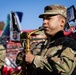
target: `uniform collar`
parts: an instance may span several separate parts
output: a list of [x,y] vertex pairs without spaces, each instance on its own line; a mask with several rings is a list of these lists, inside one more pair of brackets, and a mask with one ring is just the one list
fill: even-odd
[[51,39],[49,40],[51,41],[55,40],[61,37],[65,37],[64,33],[62,32],[64,31],[60,31],[58,32],[53,36],[52,36],[47,39]]

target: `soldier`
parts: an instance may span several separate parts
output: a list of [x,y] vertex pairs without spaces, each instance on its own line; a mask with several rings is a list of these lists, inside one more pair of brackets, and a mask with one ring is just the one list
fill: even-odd
[[3,66],[7,63],[4,62],[6,55],[6,51],[5,47],[1,44],[0,45],[0,75],[3,75],[2,71],[3,73],[2,69],[3,71]]
[[32,40],[30,45],[31,47],[31,49],[33,49],[37,48],[37,45],[42,42],[45,41],[45,40],[47,37],[44,32],[43,30],[41,31],[36,32],[33,34],[32,35],[33,42]]
[[[66,12],[66,7],[62,5],[48,5],[50,6],[46,6],[44,9],[44,13],[40,15],[39,14],[39,18],[42,18],[43,20],[43,24],[45,33],[48,37],[43,44],[40,49],[39,51],[38,49],[32,50],[38,53],[33,54],[34,52],[29,53],[29,52],[25,54],[25,62],[27,62],[27,71],[28,75],[71,75],[71,74],[73,71],[75,67],[76,59],[76,41],[73,39],[65,36],[63,33],[66,22],[67,15],[66,14],[67,10]],[[17,60],[19,60],[18,57]]]
[[38,53],[36,51],[38,50],[35,51],[33,50],[38,49],[39,50],[43,44],[43,43],[47,37],[45,33],[44,34],[44,30],[41,31],[36,32],[32,35],[35,36],[31,39],[35,40],[31,42],[30,47],[32,53],[33,51],[33,54]]
[[33,34],[33,38],[35,39],[35,42],[39,42],[44,41],[47,37],[44,32],[44,30],[40,31],[39,31]]

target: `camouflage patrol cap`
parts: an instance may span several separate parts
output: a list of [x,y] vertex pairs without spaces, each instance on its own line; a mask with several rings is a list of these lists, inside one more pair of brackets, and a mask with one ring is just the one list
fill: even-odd
[[65,6],[61,5],[49,5],[51,6],[46,6],[44,9],[44,13],[39,15],[39,18],[42,18],[46,15],[54,15],[58,14],[64,16],[66,19],[67,15],[66,14],[67,10]]

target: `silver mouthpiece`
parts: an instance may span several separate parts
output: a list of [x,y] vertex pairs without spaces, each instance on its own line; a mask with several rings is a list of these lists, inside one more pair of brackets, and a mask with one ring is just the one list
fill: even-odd
[[39,31],[44,30],[44,27],[43,26],[39,27],[38,30],[41,30]]

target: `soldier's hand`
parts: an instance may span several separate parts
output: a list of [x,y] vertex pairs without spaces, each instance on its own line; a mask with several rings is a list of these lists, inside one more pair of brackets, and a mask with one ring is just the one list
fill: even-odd
[[25,61],[28,63],[32,63],[35,57],[33,54],[29,53],[28,52],[25,56]]

